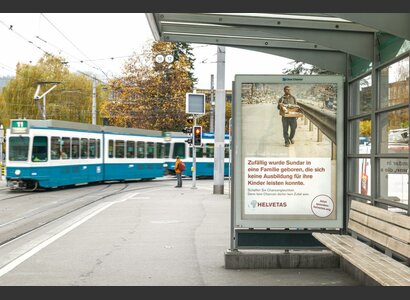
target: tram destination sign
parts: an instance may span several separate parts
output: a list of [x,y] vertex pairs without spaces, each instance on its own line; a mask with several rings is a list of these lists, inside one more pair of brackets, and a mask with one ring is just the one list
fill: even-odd
[[14,134],[27,134],[29,131],[28,125],[28,121],[26,120],[12,120],[11,123],[11,133]]

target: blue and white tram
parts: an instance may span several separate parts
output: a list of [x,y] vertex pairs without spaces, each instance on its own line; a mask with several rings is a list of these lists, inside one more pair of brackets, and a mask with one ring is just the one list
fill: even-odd
[[48,188],[112,180],[149,179],[164,176],[163,166],[164,162],[162,133],[158,131],[120,128],[54,120],[11,120],[11,126],[6,132],[7,139],[6,176],[8,186],[14,190],[34,190],[38,188]]
[[[171,132],[171,141],[167,142],[165,146],[165,165],[168,174],[175,174],[174,170],[176,157],[179,156],[184,162],[186,166],[186,170],[182,173],[187,176],[192,176],[193,154],[193,147],[188,145],[185,141],[189,137],[183,133]],[[214,173],[214,133],[202,132],[202,146],[196,146],[196,177],[213,177]],[[224,144],[224,176],[229,176],[229,135],[225,133]]]
[[161,131],[150,130],[131,128],[124,128],[104,126],[104,180],[150,179],[164,177],[164,142]]

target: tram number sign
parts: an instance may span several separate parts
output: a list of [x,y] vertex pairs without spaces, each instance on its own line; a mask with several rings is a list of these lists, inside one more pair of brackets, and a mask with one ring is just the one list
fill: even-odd
[[14,134],[24,134],[28,133],[28,121],[26,120],[12,120],[11,123],[11,133]]

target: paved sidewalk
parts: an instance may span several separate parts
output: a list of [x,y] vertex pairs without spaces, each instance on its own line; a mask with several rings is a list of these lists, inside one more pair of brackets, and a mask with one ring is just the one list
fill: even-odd
[[[224,269],[224,253],[229,248],[230,222],[230,200],[228,196],[228,181],[225,182],[225,195],[213,195],[213,180],[197,180],[197,189],[191,189],[191,181],[185,179],[182,188],[176,189],[173,181],[155,181],[158,187],[130,192],[98,204],[92,212],[82,212],[91,216],[87,220],[47,245],[9,272],[0,277],[0,286],[9,285],[31,285],[132,286],[329,286],[351,286],[359,284],[340,269]],[[75,221],[72,215],[49,228],[20,239],[19,244],[32,244],[38,239],[51,239],[56,236],[56,227],[71,228]],[[6,257],[8,247],[1,247],[0,257]]]

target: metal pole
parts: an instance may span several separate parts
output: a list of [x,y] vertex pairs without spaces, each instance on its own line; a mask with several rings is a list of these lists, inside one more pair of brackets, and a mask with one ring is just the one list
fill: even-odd
[[211,81],[210,102],[210,132],[214,132],[214,76],[215,75],[211,74]]
[[231,136],[232,130],[232,118],[230,118],[229,121],[229,166],[228,170],[229,186],[229,190],[228,194],[230,197],[231,193],[231,155],[232,151],[231,147],[232,141],[232,134]]
[[0,182],[3,178],[3,160],[3,143],[4,135],[3,126],[1,123],[0,128]]
[[225,46],[217,46],[217,83],[216,94],[215,117],[215,141],[214,148],[215,146],[214,167],[214,181],[213,194],[224,194],[224,147],[225,125]]
[[[196,149],[194,141],[194,131],[192,130],[192,143],[193,155],[192,174],[192,189],[196,189]],[[194,122],[194,123],[192,128],[193,130],[196,125],[196,117],[194,114],[193,118]]]
[[93,84],[92,101],[92,124],[95,125],[96,125],[96,80],[94,76],[93,80]]
[[46,120],[46,95],[44,95],[43,98],[43,120]]

